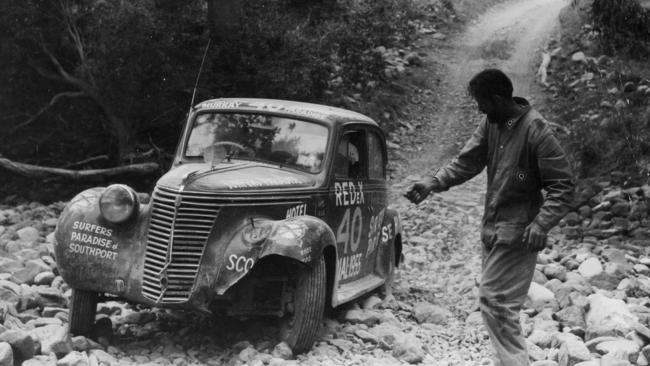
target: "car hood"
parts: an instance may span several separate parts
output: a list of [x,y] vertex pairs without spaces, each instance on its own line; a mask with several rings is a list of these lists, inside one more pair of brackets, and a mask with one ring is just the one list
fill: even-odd
[[[159,179],[158,184],[167,187],[174,188],[185,184],[185,190],[196,191],[235,190],[249,190],[290,188],[313,187],[316,182],[314,178],[307,174],[278,167],[274,165],[257,162],[245,161],[217,164],[212,170],[208,164],[185,164],[174,168]],[[187,176],[185,183],[182,179]]]

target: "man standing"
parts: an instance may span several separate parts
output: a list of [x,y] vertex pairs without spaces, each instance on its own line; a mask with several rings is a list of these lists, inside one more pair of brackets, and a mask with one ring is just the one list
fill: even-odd
[[520,366],[529,364],[526,345],[519,321],[519,312],[525,300],[534,272],[538,251],[546,246],[548,232],[568,211],[573,198],[574,184],[569,162],[551,129],[541,115],[524,99],[512,95],[513,87],[509,78],[501,70],[487,69],[472,77],[467,90],[477,103],[479,111],[487,115],[486,120],[479,125],[459,155],[450,163],[438,171],[432,179],[415,183],[405,195],[409,200],[417,204],[424,200],[431,192],[440,192],[471,179],[487,167],[487,188],[484,217],[482,221],[481,238],[483,244],[481,284],[479,290],[481,313],[489,334],[500,366]]

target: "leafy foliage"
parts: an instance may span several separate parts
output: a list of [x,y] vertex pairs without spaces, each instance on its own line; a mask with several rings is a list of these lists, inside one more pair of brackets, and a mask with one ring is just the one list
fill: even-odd
[[602,44],[606,52],[612,52],[616,50],[621,50],[636,58],[647,56],[650,52],[650,12],[646,11],[636,0],[594,0],[592,7],[593,19],[596,25],[601,29],[603,41]]

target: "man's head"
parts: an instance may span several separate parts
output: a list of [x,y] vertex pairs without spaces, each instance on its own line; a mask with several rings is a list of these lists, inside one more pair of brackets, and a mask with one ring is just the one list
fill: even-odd
[[486,114],[490,122],[499,122],[507,106],[512,103],[513,86],[511,81],[501,70],[495,69],[485,69],[474,76],[470,81],[468,87],[469,94],[476,100],[480,112]]

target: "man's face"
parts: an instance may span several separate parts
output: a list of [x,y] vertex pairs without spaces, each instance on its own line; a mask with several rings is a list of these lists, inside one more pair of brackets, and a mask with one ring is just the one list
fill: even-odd
[[499,122],[501,108],[500,101],[498,96],[475,96],[475,100],[477,104],[479,112],[487,115],[489,122],[494,123]]

